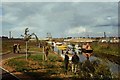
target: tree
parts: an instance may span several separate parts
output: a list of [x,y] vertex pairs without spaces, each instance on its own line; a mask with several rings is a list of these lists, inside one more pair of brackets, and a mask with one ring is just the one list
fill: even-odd
[[26,61],[27,59],[28,54],[27,56],[28,53],[28,42],[34,34],[35,37],[38,44],[39,42],[39,40],[35,33],[30,34],[28,33],[29,31],[28,27],[27,29],[26,27],[24,35],[20,35],[23,37],[24,37],[24,39],[26,42]]

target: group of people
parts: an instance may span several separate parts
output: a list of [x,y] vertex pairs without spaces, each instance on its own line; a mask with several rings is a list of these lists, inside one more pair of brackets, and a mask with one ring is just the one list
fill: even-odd
[[[78,55],[77,55],[76,51],[72,51],[75,53],[73,54],[72,55],[72,59],[71,57],[72,66],[71,64],[72,69],[71,69],[73,73],[76,73],[79,66],[79,64],[80,60]],[[89,57],[90,57],[92,53],[91,54],[92,50],[92,49],[89,43],[85,43],[87,44],[83,44],[82,46],[82,50],[83,56],[84,54],[86,58],[89,59]],[[46,62],[48,59],[48,55],[50,50],[54,51],[53,43],[51,47],[47,42],[44,47],[43,45],[44,57],[43,58]],[[67,73],[68,69],[69,61],[68,49],[65,54],[64,61],[65,72]]]
[[19,53],[20,51],[20,44],[14,44],[13,47],[13,53]]
[[[79,60],[79,58],[76,52],[75,51],[73,55],[72,56],[72,60],[71,58],[72,64],[72,72],[74,73],[78,72],[77,71]],[[66,52],[64,60],[64,65],[65,63],[64,67],[65,65],[65,70],[66,74],[68,70],[69,59],[68,52]]]
[[[87,59],[87,61],[92,54],[92,50],[93,51],[89,43],[85,43],[84,45],[83,43],[82,49],[82,53]],[[75,73],[77,72],[78,67],[79,63],[78,65],[79,61],[80,61],[78,56],[76,52],[74,50],[74,54],[72,56],[72,60],[71,58],[72,64],[72,72]],[[68,51],[66,51],[64,60],[64,64],[66,73],[67,73],[68,69],[69,60]]]

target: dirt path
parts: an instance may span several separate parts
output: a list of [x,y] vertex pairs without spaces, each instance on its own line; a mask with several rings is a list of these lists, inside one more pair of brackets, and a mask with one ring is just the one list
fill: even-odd
[[[26,56],[26,53],[24,52],[18,53],[14,53],[10,52],[12,53],[4,54],[0,55],[0,59],[1,57],[0,61],[0,65],[2,68],[2,61],[12,58],[18,57],[21,56]],[[42,53],[43,52],[30,51],[29,52],[31,55],[36,54]]]
[[2,55],[2,60],[8,59],[14,57],[25,55],[26,54],[20,54],[22,53],[19,54],[15,53],[17,54],[13,53],[8,53],[10,54],[6,54]]
[[[20,52],[22,53],[12,53],[0,55],[1,58],[2,56],[2,59],[0,61],[1,61],[11,58],[21,56],[25,56],[27,54],[24,52]],[[28,54],[30,53],[31,54],[38,54],[43,52],[30,51]]]
[[[8,72],[10,71],[5,70],[2,66],[2,62],[5,60],[12,58],[21,56],[25,56],[27,54],[24,52],[20,53],[19,54],[17,53],[12,53],[4,54],[0,55],[0,58],[3,58],[1,59],[0,60],[0,75],[2,75],[2,80],[19,80],[14,74],[10,73]],[[31,51],[31,55],[34,54],[39,54],[41,52],[37,52]]]
[[9,54],[4,54],[0,55],[0,59],[1,57],[0,61],[0,65],[2,68],[2,61],[6,60],[7,59],[20,56],[25,55],[24,53],[17,54],[13,53],[7,53]]

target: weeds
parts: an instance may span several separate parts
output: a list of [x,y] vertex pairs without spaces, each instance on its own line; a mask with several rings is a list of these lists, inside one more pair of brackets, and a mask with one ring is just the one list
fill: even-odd
[[94,54],[99,54],[101,53],[104,54],[102,53],[107,54],[118,56],[120,56],[119,52],[120,50],[119,51],[119,47],[118,43],[113,43],[115,44],[111,43],[92,43],[92,47],[94,51],[95,52],[97,52]]
[[67,74],[65,74],[64,67],[63,61],[62,63],[61,61],[63,60],[60,60],[61,58],[54,54],[50,54],[49,56],[49,60],[47,61],[43,61],[42,58],[43,54],[38,54],[40,55],[31,55],[27,61],[26,61],[24,57],[20,57],[8,60],[8,64],[5,65],[10,66],[14,68],[15,68],[16,71],[25,73],[26,74],[32,77],[36,76],[37,80],[39,77],[43,77],[44,79],[45,75],[47,77],[53,77],[53,76],[57,78],[62,78],[60,77],[64,78],[64,77],[69,79],[70,78],[75,79],[79,79],[81,78],[86,79],[93,80],[93,78],[98,78],[98,80],[105,80],[103,79],[111,80],[112,75],[111,74],[110,70],[109,69],[105,64],[101,64],[99,60],[88,62],[90,61],[86,62],[88,61],[82,62],[80,63],[79,66],[77,73],[75,74],[71,72],[71,67],[70,63],[69,66]]

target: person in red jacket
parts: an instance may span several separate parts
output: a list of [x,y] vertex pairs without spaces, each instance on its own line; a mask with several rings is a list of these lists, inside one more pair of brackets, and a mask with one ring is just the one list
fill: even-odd
[[82,50],[84,56],[87,58],[89,58],[92,54],[93,51],[90,44],[89,43],[85,43],[87,44],[84,44],[82,48],[83,48],[83,52]]

